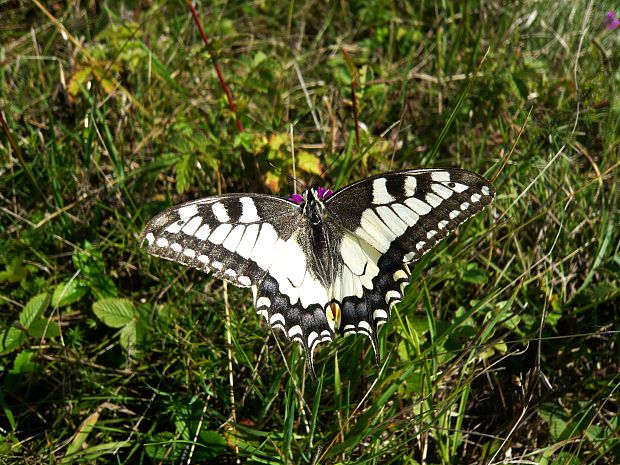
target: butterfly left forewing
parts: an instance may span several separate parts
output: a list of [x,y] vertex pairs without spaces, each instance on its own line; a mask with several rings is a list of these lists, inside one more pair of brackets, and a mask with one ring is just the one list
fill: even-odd
[[164,258],[211,273],[220,278],[242,287],[256,286],[263,278],[273,263],[272,249],[278,241],[286,241],[297,227],[296,222],[300,218],[297,206],[285,200],[269,196],[231,194],[205,198],[176,206],[160,213],[148,223],[140,238],[148,243],[147,248],[150,254]]

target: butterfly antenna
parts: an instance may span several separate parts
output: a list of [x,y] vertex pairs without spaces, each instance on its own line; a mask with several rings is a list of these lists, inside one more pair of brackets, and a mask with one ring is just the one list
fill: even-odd
[[[273,163],[267,160],[264,161],[278,174],[284,176],[290,180],[296,185],[294,186],[299,185],[303,190],[303,183],[300,182],[302,181],[297,180],[296,177],[292,176],[273,164]],[[296,188],[295,191],[296,193]]]
[[314,187],[316,183],[316,179],[317,180],[323,179],[326,174],[326,173],[330,172],[331,167],[335,164],[335,163],[345,152],[344,148],[328,166],[324,169],[323,169],[319,175],[313,175],[312,181],[310,182],[310,186]]
[[297,194],[297,186],[296,165],[295,161],[294,140],[294,128],[293,124],[290,124],[290,139],[291,153],[292,161],[293,177],[294,181],[293,186],[294,194]]

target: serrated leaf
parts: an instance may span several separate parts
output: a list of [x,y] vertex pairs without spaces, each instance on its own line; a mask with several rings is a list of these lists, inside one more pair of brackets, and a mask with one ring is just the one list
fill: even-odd
[[38,338],[52,338],[60,336],[60,328],[57,323],[53,320],[49,320],[42,318],[33,323],[28,329],[27,331],[30,336]]
[[33,372],[35,369],[37,364],[33,360],[36,353],[32,351],[23,351],[16,355],[13,365],[13,367],[10,371],[11,374],[21,374]]
[[193,157],[188,155],[189,156],[184,156],[179,159],[176,165],[176,187],[177,193],[181,194],[186,192],[189,188],[191,183],[191,176],[190,163]]
[[113,328],[120,328],[132,322],[136,316],[136,311],[133,302],[128,299],[112,298],[108,298],[97,301],[93,305],[93,311],[98,318],[106,325]]
[[19,318],[20,323],[26,328],[29,328],[34,321],[38,320],[48,307],[51,299],[47,293],[41,293],[30,299],[20,313]]
[[11,326],[4,330],[0,337],[0,354],[5,354],[11,352],[19,347],[24,341],[26,337],[25,333],[21,329]]
[[88,293],[88,289],[80,284],[78,280],[74,279],[61,283],[57,285],[53,293],[51,301],[53,307],[61,307],[69,305],[77,301],[82,297]]

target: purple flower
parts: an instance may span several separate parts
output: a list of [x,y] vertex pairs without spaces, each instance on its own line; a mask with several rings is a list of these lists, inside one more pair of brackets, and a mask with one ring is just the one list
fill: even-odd
[[302,195],[297,194],[293,194],[287,199],[297,204],[301,204],[303,200],[303,199]]
[[317,189],[317,191],[319,199],[324,200],[325,200],[330,197],[334,193],[330,189],[321,187],[319,186]]
[[[333,195],[333,191],[327,188],[319,187],[316,188],[317,195],[320,200],[325,200]],[[293,194],[287,199],[297,204],[301,204],[304,199],[302,195],[298,194]]]
[[620,27],[620,21],[617,17],[615,12],[613,11],[609,11],[606,16],[606,18],[604,22],[605,26],[610,30],[614,30]]

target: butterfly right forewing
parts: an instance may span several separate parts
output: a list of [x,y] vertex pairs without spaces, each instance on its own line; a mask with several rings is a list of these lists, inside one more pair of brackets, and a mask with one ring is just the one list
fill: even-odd
[[417,260],[462,223],[480,211],[493,200],[495,192],[492,184],[479,175],[458,169],[423,169],[396,172],[375,176],[350,185],[335,193],[326,203],[331,220],[339,224],[344,232],[339,252],[344,266],[338,282],[334,284],[334,300],[339,302],[342,310],[340,328],[341,333],[360,332],[369,336],[376,351],[377,347],[376,331],[378,326],[388,320],[391,307],[402,299],[402,290],[409,280],[408,264]]

